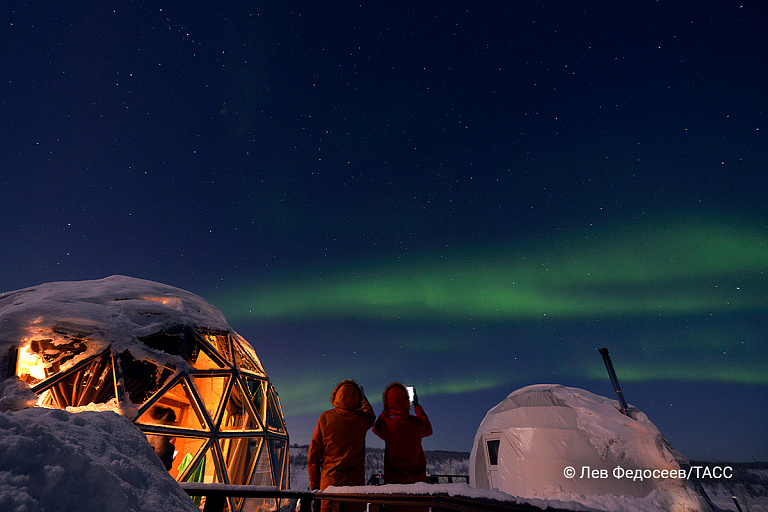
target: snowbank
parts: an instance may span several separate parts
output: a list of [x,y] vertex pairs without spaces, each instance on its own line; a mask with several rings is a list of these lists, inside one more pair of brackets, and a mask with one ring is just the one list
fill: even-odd
[[56,511],[103,512],[141,511],[146,512],[196,512],[197,508],[166,470],[148,443],[143,433],[126,418],[111,412],[81,412],[76,414],[56,409],[33,408],[20,411],[0,413],[0,509],[6,512]]
[[4,380],[0,380],[0,412],[14,411],[18,411],[35,405],[39,397],[32,391],[28,384],[22,381],[17,376],[13,376]]

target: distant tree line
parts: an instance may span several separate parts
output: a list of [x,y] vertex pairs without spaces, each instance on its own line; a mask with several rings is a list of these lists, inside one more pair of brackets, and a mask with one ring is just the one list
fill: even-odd
[[699,462],[691,461],[690,466],[711,467],[715,466],[722,467],[728,466],[732,469],[730,478],[716,478],[706,475],[698,477],[699,482],[704,486],[708,493],[713,492],[719,494],[726,490],[728,494],[739,496],[748,495],[755,497],[768,497],[768,462],[729,463],[725,462]]
[[[449,451],[425,451],[427,462],[427,474],[458,475],[464,475],[468,474],[469,453]],[[384,449],[367,447],[366,452],[365,468],[366,472],[366,482],[374,474],[383,472],[384,462]],[[308,445],[293,444],[290,450],[289,460],[292,472],[297,471],[306,471]]]

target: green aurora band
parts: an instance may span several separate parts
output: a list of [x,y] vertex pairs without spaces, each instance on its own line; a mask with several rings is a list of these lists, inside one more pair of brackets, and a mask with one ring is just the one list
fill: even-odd
[[[259,277],[251,286],[208,294],[230,322],[258,325],[303,325],[318,321],[338,325],[350,320],[372,326],[368,332],[387,331],[367,347],[359,346],[360,358],[377,361],[378,376],[344,355],[360,341],[338,333],[323,342],[338,344],[334,358],[281,361],[285,382],[280,383],[281,400],[290,404],[291,415],[316,414],[329,406],[330,383],[342,380],[353,367],[356,377],[371,383],[397,374],[419,375],[415,367],[402,368],[403,363],[445,367],[458,357],[463,368],[416,379],[422,395],[453,395],[500,388],[509,389],[522,382],[558,380],[605,380],[605,369],[589,345],[568,345],[567,339],[544,349],[533,341],[537,332],[546,339],[546,331],[529,331],[515,335],[514,349],[521,358],[510,371],[509,363],[487,354],[508,353],[513,347],[486,335],[454,329],[431,330],[437,325],[500,325],[513,334],[526,325],[583,325],[593,322],[618,326],[611,336],[621,339],[621,379],[633,383],[666,380],[724,382],[760,385],[768,384],[762,319],[768,311],[768,233],[765,226],[753,222],[712,220],[646,222],[639,228],[632,224],[604,230],[466,251],[437,252],[413,257],[323,267]],[[292,366],[317,367],[308,373],[294,374]],[[675,330],[676,318],[686,317],[686,327]],[[399,355],[391,357],[376,351],[383,346]],[[555,366],[542,369],[541,359],[555,362]],[[642,328],[628,327],[637,322],[645,322]],[[727,318],[713,325],[711,317]],[[378,392],[368,397],[376,404]],[[431,327],[413,330],[414,324]]]
[[213,299],[230,320],[338,318],[403,319],[445,318],[456,319],[514,319],[603,317],[650,314],[666,315],[732,311],[765,311],[768,300],[768,236],[764,227],[750,227],[744,222],[725,224],[717,221],[675,222],[637,229],[618,229],[580,237],[576,236],[474,252],[442,254],[343,269],[318,269],[310,275],[289,274]]

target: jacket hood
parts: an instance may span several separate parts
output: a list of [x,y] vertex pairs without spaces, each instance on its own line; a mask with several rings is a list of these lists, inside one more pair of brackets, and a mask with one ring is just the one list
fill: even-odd
[[392,415],[410,415],[410,402],[406,388],[401,382],[393,382],[386,388],[382,395],[384,406]]
[[335,408],[350,410],[358,410],[362,404],[362,394],[361,389],[358,383],[351,379],[347,379],[339,383],[338,383],[331,395],[331,402]]

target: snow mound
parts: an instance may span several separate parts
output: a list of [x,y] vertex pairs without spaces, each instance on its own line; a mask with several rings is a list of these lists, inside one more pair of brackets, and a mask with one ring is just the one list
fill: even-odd
[[34,407],[39,397],[32,391],[27,383],[22,381],[17,376],[12,376],[5,380],[0,380],[0,412],[17,411],[30,407]]
[[21,411],[0,413],[0,510],[11,512],[75,510],[82,512],[127,512],[140,510],[144,512],[197,511],[197,507],[166,470],[147,442],[144,434],[127,419],[113,412],[83,412],[75,414],[55,409],[32,408]]

